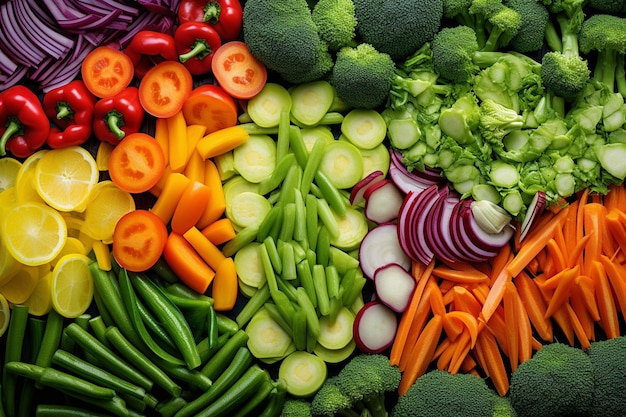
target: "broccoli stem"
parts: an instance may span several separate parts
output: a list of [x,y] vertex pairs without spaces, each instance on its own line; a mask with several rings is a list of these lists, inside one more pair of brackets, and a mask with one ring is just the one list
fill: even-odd
[[562,50],[563,55],[568,56],[579,56],[578,33],[572,31],[567,16],[563,14],[557,15],[557,21],[559,25],[561,30]]
[[625,65],[626,61],[624,53],[618,53],[616,60],[617,61],[615,74],[616,80],[617,90],[622,96],[626,98],[626,70]]
[[549,48],[553,51],[558,52],[562,52],[563,48],[561,36],[559,34],[553,22],[549,21],[546,28],[545,37],[546,42]]
[[608,49],[599,50],[598,53],[596,64],[594,71],[594,79],[602,83],[608,87],[610,91],[615,91],[615,87],[617,64],[617,51]]

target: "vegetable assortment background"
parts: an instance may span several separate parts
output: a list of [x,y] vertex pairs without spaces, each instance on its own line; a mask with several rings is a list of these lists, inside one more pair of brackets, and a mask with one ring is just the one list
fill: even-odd
[[626,357],[623,334],[626,284],[625,103],[626,4],[622,1],[578,0],[302,0],[86,2],[49,0],[40,5],[14,0],[0,4],[0,222],[0,298],[3,357],[0,411],[9,416],[112,415],[455,416],[623,416],[626,412],[623,394]]

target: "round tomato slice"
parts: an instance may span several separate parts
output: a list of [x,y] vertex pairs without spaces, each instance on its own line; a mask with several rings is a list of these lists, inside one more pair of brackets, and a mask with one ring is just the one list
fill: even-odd
[[130,193],[140,193],[148,191],[156,185],[165,171],[166,165],[166,160],[162,150],[158,142],[151,136],[145,133],[137,132],[126,136],[111,152],[108,162],[108,171],[112,181],[121,189]]
[[129,212],[121,217],[118,221],[114,230],[113,239],[113,255],[120,266],[134,272],[141,272],[146,270],[156,264],[163,252],[167,239],[168,233],[166,225],[156,214],[144,209],[138,209]]
[[140,83],[139,88],[139,99],[146,112],[156,117],[164,118],[168,118],[179,112],[192,91],[193,83],[192,75],[186,67],[179,62],[173,61],[163,61],[153,67],[145,74]]
[[239,99],[248,99],[254,96],[262,89],[266,82],[267,78],[267,70],[265,66],[253,56],[244,42],[240,41],[231,41],[221,45],[214,54],[212,64],[212,71],[215,78],[223,89],[232,96]]
[[124,90],[130,83],[134,75],[134,69],[132,61],[125,53],[107,46],[102,46],[94,49],[87,55],[81,65],[81,76],[85,85],[91,93],[100,98],[108,98],[114,96]]
[[211,84],[206,84],[195,88],[185,103],[182,110],[185,119],[188,125],[197,124],[202,125],[206,127],[206,134],[228,127],[236,125],[238,116],[238,111],[237,106],[234,100],[224,89],[219,86]]

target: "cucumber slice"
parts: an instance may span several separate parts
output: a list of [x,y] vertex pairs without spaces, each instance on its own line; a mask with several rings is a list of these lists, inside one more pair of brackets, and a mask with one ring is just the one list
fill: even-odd
[[270,315],[266,309],[262,307],[255,314],[245,328],[245,332],[248,336],[247,346],[250,351],[258,359],[283,358],[289,354],[290,345],[292,344],[292,338]]
[[320,334],[318,337],[318,343],[324,348],[332,350],[337,350],[346,347],[353,338],[352,330],[355,316],[348,308],[342,306],[333,322],[329,316],[324,316],[319,319],[320,325]]
[[310,397],[316,393],[327,378],[327,364],[319,357],[311,353],[304,351],[295,351],[287,356],[280,364],[278,373],[278,377],[286,382],[286,391],[295,397],[303,398]]
[[387,126],[385,121],[379,112],[375,110],[361,109],[353,109],[345,116],[341,125],[341,131],[351,143],[360,148],[365,149],[372,149],[381,144],[386,136],[387,130]]
[[259,247],[260,249],[261,243],[259,242],[252,242],[238,250],[234,257],[234,261],[240,282],[247,286],[257,289],[261,287],[266,281],[265,273],[262,265]]
[[240,292],[243,296],[249,299],[250,298],[256,293],[258,289],[254,287],[252,287],[244,283],[239,279],[238,278],[238,283]]
[[328,144],[334,141],[335,139],[331,129],[327,126],[315,126],[317,127],[305,128],[301,129],[302,138],[305,144],[307,151],[310,153],[316,141],[320,140]]
[[388,148],[383,143],[371,149],[359,149],[363,159],[363,178],[375,171],[380,170],[386,176],[389,170],[390,162],[390,156]]
[[284,87],[275,83],[266,83],[262,90],[248,101],[247,108],[247,112],[252,121],[260,127],[276,127],[279,125],[280,115],[282,111],[290,111],[292,104],[291,96],[288,90]]
[[250,226],[254,226],[258,227],[262,222],[270,211],[272,207],[271,203],[263,196],[254,192],[247,191],[236,194],[230,201],[230,204],[227,203],[226,210],[226,216],[230,219],[233,224],[242,228]]
[[357,147],[349,142],[337,140],[326,145],[325,153],[319,165],[319,170],[327,176],[332,185],[339,189],[347,189],[353,187],[363,176],[363,158]]
[[234,149],[233,154],[233,164],[238,173],[248,181],[254,183],[258,183],[266,179],[269,179],[276,166],[277,160],[277,151],[276,142],[268,135],[250,135],[246,142]]
[[352,207],[347,207],[345,216],[341,216],[333,211],[333,215],[338,225],[339,234],[331,235],[330,244],[345,251],[350,251],[358,247],[368,231],[368,223],[366,218],[362,211]]
[[350,357],[355,350],[356,344],[352,339],[346,346],[340,349],[328,349],[324,347],[318,343],[313,350],[313,353],[318,356],[323,360],[328,363],[335,364],[342,362]]
[[327,113],[334,101],[335,91],[329,82],[321,80],[300,84],[290,90],[292,103],[291,112],[291,116],[299,123],[306,126],[315,126]]

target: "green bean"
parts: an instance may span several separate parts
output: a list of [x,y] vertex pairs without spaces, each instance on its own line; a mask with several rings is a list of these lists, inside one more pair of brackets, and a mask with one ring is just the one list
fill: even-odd
[[246,122],[239,125],[249,134],[257,134],[270,135],[277,134],[279,130],[278,126],[274,127],[262,127],[252,122]]
[[227,257],[234,256],[235,253],[244,246],[251,242],[255,240],[259,230],[259,226],[255,224],[247,226],[238,232],[235,237],[226,243],[222,248],[223,255]]
[[266,284],[269,289],[271,295],[278,290],[278,286],[275,271],[272,265],[271,259],[267,248],[264,244],[259,246],[259,254],[261,262],[262,267],[265,274],[266,280]]
[[41,404],[36,406],[35,417],[107,417],[107,414],[97,413],[92,410],[88,410],[73,406],[56,404]]
[[310,187],[314,179],[324,155],[326,144],[326,142],[322,140],[317,140],[314,144],[308,155],[302,178],[302,182],[300,186],[300,190],[303,196],[309,194]]
[[269,302],[265,304],[263,308],[267,311],[269,315],[289,336],[293,338],[293,329],[290,321],[287,320],[281,313],[277,307],[274,303]]
[[297,278],[296,267],[295,255],[294,250],[294,245],[290,243],[284,243],[282,246],[281,256],[282,262],[282,278],[286,280],[294,280]]
[[183,397],[176,397],[160,403],[157,407],[156,411],[163,417],[172,417],[180,409],[188,403]]
[[303,193],[298,189],[294,190],[295,199],[295,221],[293,235],[294,240],[298,242],[303,245],[308,245],[307,226],[305,198],[303,197]]
[[291,149],[294,154],[299,165],[304,169],[306,165],[308,158],[308,151],[302,135],[301,129],[298,126],[292,125],[290,127],[290,134],[289,136]]
[[97,358],[99,364],[105,369],[121,378],[141,387],[148,391],[152,389],[154,383],[147,377],[127,362],[121,358],[92,335],[80,327],[76,323],[72,323],[67,326],[65,330],[72,339],[87,352]]
[[133,286],[138,294],[151,310],[159,319],[165,329],[170,335],[181,354],[185,362],[191,370],[199,366],[201,362],[197,351],[193,334],[183,314],[167,297],[160,288],[151,282],[149,278],[142,274],[133,274],[132,281]]
[[263,241],[263,245],[264,245],[270,260],[272,268],[276,273],[280,274],[282,271],[282,263],[281,258],[278,252],[275,239],[271,236],[267,236]]
[[269,396],[275,386],[275,385],[267,373],[265,380],[254,394],[242,407],[237,410],[233,417],[243,417],[250,416],[258,408],[262,406]]
[[294,154],[289,152],[280,158],[278,160],[276,167],[269,178],[261,181],[259,184],[258,194],[264,195],[276,189],[282,182],[285,178],[291,166],[295,164],[296,162]]
[[216,345],[219,333],[218,330],[217,319],[217,315],[215,309],[211,306],[208,313],[207,322],[207,331],[209,347],[210,349]]
[[173,379],[184,382],[193,388],[199,391],[205,391],[212,385],[213,381],[208,377],[197,370],[188,368],[184,365],[176,365],[157,359],[154,361],[167,375]]
[[298,277],[300,280],[300,284],[305,290],[314,307],[318,306],[316,291],[315,285],[313,280],[311,268],[309,263],[305,260],[299,262],[296,266],[296,270]]
[[346,206],[343,195],[339,191],[332,183],[330,179],[321,171],[317,171],[315,175],[316,182],[325,199],[328,203],[335,211],[339,216],[344,216],[346,212]]
[[237,352],[240,347],[246,346],[248,340],[248,336],[242,328],[233,335],[231,337],[224,345],[205,365],[201,370],[201,373],[213,380],[214,382],[226,368]]
[[289,153],[290,130],[289,129],[291,124],[290,117],[290,109],[283,109],[280,114],[277,135],[277,159],[279,160]]
[[6,363],[13,361],[20,361],[22,357],[23,342],[25,337],[28,319],[28,307],[23,305],[14,305],[11,311],[6,339],[4,365],[5,363],[5,370],[2,375],[2,393],[5,410],[7,416],[11,417],[16,415],[17,409],[16,398],[17,400],[17,380],[16,375],[6,372]]
[[279,381],[276,385],[275,389],[271,392],[269,401],[262,413],[258,417],[278,417],[280,414],[284,404],[287,392],[285,383],[279,380]]
[[102,298],[101,294],[97,291],[94,291],[93,298],[94,296],[94,302],[97,310],[103,321],[106,326],[113,325],[115,324],[108,310],[106,303]]
[[136,297],[136,305],[142,319],[145,325],[160,341],[164,343],[164,348],[168,348],[170,353],[171,353],[176,351],[176,347],[171,337],[148,309],[143,302]]
[[258,228],[256,239],[261,242],[269,236],[271,236],[271,232],[275,225],[280,225],[281,220],[282,218],[283,206],[277,204],[272,206],[272,207],[261,223]]
[[293,194],[294,190],[300,188],[301,179],[303,172],[303,170],[301,166],[297,164],[292,164],[283,182],[280,190],[280,194],[278,199],[277,204],[284,205],[291,202],[294,202],[293,198],[294,198]]
[[320,264],[313,265],[313,271],[312,273],[314,286],[316,291],[317,307],[319,311],[322,316],[328,315],[330,311],[330,299],[328,293],[326,276],[324,267]]
[[124,337],[119,329],[115,327],[109,327],[106,332],[107,338],[119,353],[128,361],[136,366],[143,373],[154,381],[155,384],[161,387],[167,392],[173,396],[179,396],[183,389],[173,381],[169,377],[164,371],[157,366],[144,354],[127,339]]
[[317,198],[317,212],[321,221],[328,231],[331,236],[338,236],[339,232],[339,225],[337,220],[334,214],[327,201],[322,198]]
[[243,328],[250,320],[253,316],[264,304],[270,297],[270,289],[268,284],[264,283],[258,290],[256,290],[252,296],[243,307],[236,316],[235,320],[240,328]]
[[163,257],[160,257],[154,265],[149,270],[154,271],[159,278],[164,281],[171,284],[179,283],[180,281],[178,277]]
[[207,337],[202,340],[197,344],[197,348],[203,365],[224,345],[229,338],[230,338],[231,334],[225,333],[219,335],[216,342],[214,346],[209,347],[209,341]]
[[318,316],[316,311],[308,297],[304,288],[298,287],[296,291],[299,305],[306,312],[306,317],[307,327],[312,334],[312,335],[319,336],[321,330]]
[[233,334],[240,329],[240,328],[236,321],[230,318],[222,313],[216,312],[216,322],[219,333]]
[[293,335],[292,337],[297,350],[305,350],[307,342],[307,320],[305,311],[302,309],[297,309],[292,317],[292,321]]
[[225,392],[249,369],[253,362],[253,357],[247,347],[241,345],[236,352],[235,355],[227,367],[214,382],[210,388],[183,407],[175,416],[178,417],[197,416],[199,411],[206,407],[217,399]]
[[322,226],[319,231],[318,236],[318,241],[316,247],[317,260],[317,264],[324,266],[329,265],[331,244],[330,241],[330,234],[326,226]]
[[89,327],[93,333],[96,338],[101,342],[110,348],[110,344],[106,338],[105,334],[107,326],[101,316],[97,316],[90,319],[89,322]]
[[294,202],[289,202],[284,205],[283,212],[283,222],[280,231],[279,235],[279,239],[285,242],[291,241],[293,239],[293,235],[295,227],[296,211],[296,207]]
[[339,295],[340,281],[338,270],[331,264],[325,267],[325,272],[327,283],[327,289],[329,298],[335,298]]

